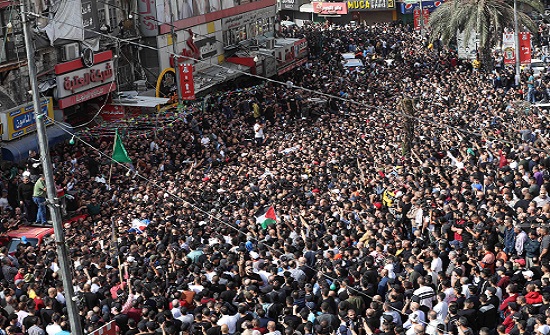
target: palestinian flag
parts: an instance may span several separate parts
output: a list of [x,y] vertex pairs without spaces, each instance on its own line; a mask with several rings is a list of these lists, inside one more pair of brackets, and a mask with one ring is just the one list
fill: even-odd
[[276,224],[277,220],[277,219],[273,205],[259,210],[255,213],[256,221],[257,223],[261,225],[262,229],[267,229],[268,226]]

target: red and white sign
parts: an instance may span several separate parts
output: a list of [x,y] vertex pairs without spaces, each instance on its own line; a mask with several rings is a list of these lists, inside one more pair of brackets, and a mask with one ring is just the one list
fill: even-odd
[[194,80],[193,75],[193,64],[178,64],[180,80],[182,100],[194,100],[195,98]]
[[116,89],[114,66],[112,59],[113,55],[111,51],[98,53],[93,55],[93,63],[91,60],[88,68],[81,59],[78,59],[56,65],[54,69],[56,75],[57,89],[57,96],[59,108],[63,109],[74,105],[106,94]]
[[519,41],[520,59],[520,63],[523,65],[530,64],[531,62],[531,36],[529,32],[519,32]]
[[117,329],[116,322],[114,321],[112,321],[107,324],[93,331],[90,335],[117,335]]
[[414,9],[413,13],[414,27],[415,30],[420,30],[421,28],[421,12],[419,8],[415,9]]
[[346,2],[313,2],[313,7],[314,13],[325,15],[344,15],[348,13],[348,8]]
[[123,106],[107,104],[101,109],[100,115],[104,121],[112,121],[122,119],[125,117],[125,109]]
[[430,12],[428,8],[424,8],[423,11],[423,21],[424,19],[423,25],[426,26],[428,25],[429,21]]
[[70,96],[66,98],[60,99],[58,101],[58,105],[60,109],[64,109],[71,106],[93,99],[104,95],[116,90],[116,82],[112,82],[101,86],[97,87],[87,91]]
[[95,87],[100,86],[106,83],[110,83],[114,80],[113,61],[109,61],[95,65],[89,68],[86,68],[70,72],[56,77],[57,85],[57,98],[62,98],[91,89]]

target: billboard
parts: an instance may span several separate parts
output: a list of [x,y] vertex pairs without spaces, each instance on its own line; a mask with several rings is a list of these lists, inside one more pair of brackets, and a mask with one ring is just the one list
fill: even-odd
[[[420,8],[420,4],[419,2],[415,3],[409,3],[401,2],[403,3],[399,3],[400,7],[400,10],[401,14],[413,14],[415,9],[419,9]],[[423,9],[427,9],[431,12],[442,5],[445,1],[422,1],[422,7]]]

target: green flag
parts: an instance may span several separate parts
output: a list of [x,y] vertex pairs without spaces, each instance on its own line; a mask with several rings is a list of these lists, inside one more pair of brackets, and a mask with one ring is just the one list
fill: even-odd
[[123,145],[122,140],[118,133],[118,129],[116,129],[115,136],[115,138],[113,147],[112,160],[121,163],[131,163],[131,159],[130,159],[126,150]]

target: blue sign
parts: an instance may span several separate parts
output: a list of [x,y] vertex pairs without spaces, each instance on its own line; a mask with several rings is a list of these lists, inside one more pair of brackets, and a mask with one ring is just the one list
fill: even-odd
[[[412,4],[403,3],[400,3],[400,10],[402,14],[412,14],[415,9],[420,9],[420,2]],[[444,1],[440,1],[422,1],[422,7],[423,9],[427,9],[431,12],[444,3]]]

